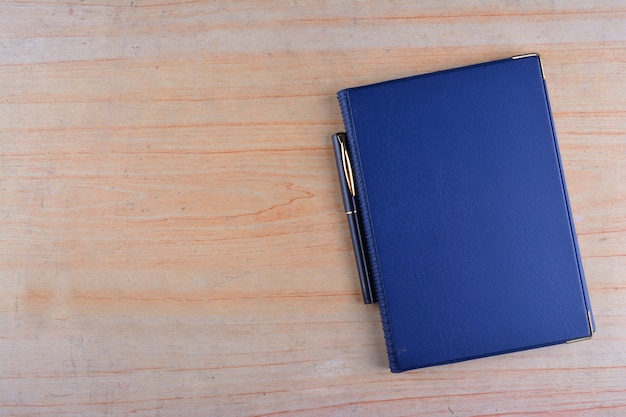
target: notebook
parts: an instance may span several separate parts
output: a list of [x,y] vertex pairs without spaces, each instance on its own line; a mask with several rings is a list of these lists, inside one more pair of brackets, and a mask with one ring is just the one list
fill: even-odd
[[335,137],[339,171],[355,220],[353,239],[356,253],[361,253],[363,288],[372,287],[370,301],[378,301],[391,372],[398,372],[591,338],[595,329],[540,58],[536,53],[506,59],[342,90],[337,94],[346,132]]

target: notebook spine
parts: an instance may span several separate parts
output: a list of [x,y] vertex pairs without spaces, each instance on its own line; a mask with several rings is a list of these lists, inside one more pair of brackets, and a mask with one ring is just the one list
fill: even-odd
[[348,144],[348,153],[352,162],[357,210],[360,214],[360,218],[367,257],[368,266],[372,275],[381,318],[390,368],[392,372],[401,372],[397,364],[397,356],[395,350],[393,338],[393,334],[389,317],[387,302],[382,284],[374,235],[368,207],[366,191],[364,186],[357,140],[354,128],[349,97],[349,90],[342,90],[337,95],[345,127],[346,136]]

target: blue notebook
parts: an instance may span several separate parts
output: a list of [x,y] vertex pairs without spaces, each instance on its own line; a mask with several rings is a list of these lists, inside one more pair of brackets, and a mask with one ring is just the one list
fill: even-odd
[[372,298],[379,304],[391,372],[397,372],[590,338],[595,329],[546,88],[538,54],[527,55],[343,90],[338,95],[346,133],[338,139],[340,176],[348,181],[353,198],[356,230],[355,252],[362,253],[364,289],[371,285]]

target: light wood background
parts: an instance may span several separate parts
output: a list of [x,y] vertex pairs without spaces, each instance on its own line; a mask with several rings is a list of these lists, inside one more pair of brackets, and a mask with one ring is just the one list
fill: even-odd
[[[89,1],[81,2],[8,1],[0,3],[0,416],[97,416],[127,414],[138,416],[626,416],[626,1],[483,2],[321,1]],[[598,331],[593,340],[398,374],[389,373],[377,306],[363,306],[333,159],[330,134],[343,129],[335,92],[346,87],[515,55],[538,51],[542,57]]]

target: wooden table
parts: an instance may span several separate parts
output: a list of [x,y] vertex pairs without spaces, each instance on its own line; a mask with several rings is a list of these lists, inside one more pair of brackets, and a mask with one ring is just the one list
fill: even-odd
[[[626,416],[626,2],[559,1],[548,4],[463,2],[445,7],[437,2],[267,2],[130,0],[115,2],[96,0],[85,2],[8,1],[0,5],[0,416],[102,415],[169,416],[500,416],[521,415],[590,416]],[[530,52],[541,53],[598,330],[593,340],[397,374],[388,371],[378,308],[362,304],[329,136],[343,127],[334,92],[342,88]]]

